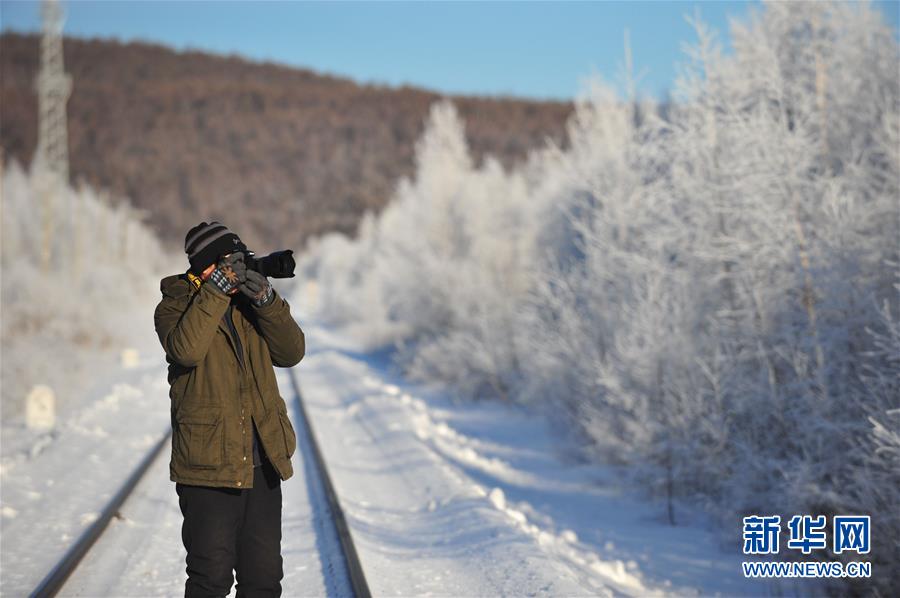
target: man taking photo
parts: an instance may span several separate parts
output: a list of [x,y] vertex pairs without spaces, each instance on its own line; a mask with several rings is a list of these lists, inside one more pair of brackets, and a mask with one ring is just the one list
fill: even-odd
[[283,572],[281,546],[282,481],[292,476],[291,457],[296,447],[296,436],[277,385],[273,366],[292,367],[306,354],[304,333],[291,315],[288,303],[276,292],[267,277],[246,265],[248,250],[238,236],[218,221],[200,223],[186,234],[185,249],[191,266],[186,272],[161,279],[162,298],[154,311],[155,328],[167,358],[173,428],[170,479],[175,482],[183,517],[182,538],[187,554],[185,596],[226,596],[237,574],[236,596],[281,596]]

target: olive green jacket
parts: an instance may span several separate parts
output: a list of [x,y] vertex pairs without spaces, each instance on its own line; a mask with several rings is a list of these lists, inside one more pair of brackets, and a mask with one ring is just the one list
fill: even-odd
[[[271,304],[257,309],[242,293],[228,297],[206,283],[195,286],[184,273],[162,278],[160,285],[162,297],[154,312],[155,329],[166,355],[171,398],[172,448],[169,479],[179,483],[207,486],[250,488],[253,482],[252,431],[251,418],[255,422],[263,449],[282,479],[287,480],[293,473],[290,458],[296,449],[296,436],[278,388],[273,367],[293,367],[305,354],[305,334],[291,315],[288,303],[276,292]],[[240,365],[236,348],[223,317],[230,303],[234,304],[232,318],[243,348],[245,368]]]

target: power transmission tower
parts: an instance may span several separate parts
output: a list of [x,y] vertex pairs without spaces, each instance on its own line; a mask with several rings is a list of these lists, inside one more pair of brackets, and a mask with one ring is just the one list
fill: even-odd
[[66,106],[72,87],[71,77],[64,72],[62,35],[63,19],[62,9],[56,0],[43,0],[42,6],[43,34],[41,40],[41,56],[40,69],[36,83],[38,98],[38,113],[39,121],[37,158],[43,162],[42,166],[51,172],[56,173],[62,181],[67,183],[69,171]]
[[69,181],[69,166],[66,104],[72,89],[72,78],[64,72],[62,31],[63,25],[62,9],[56,0],[43,0],[41,9],[43,26],[40,51],[40,68],[36,83],[38,99],[38,142],[35,157],[35,171],[39,173],[41,184],[43,242],[42,247],[42,266],[45,272],[49,270],[58,208],[57,203]]

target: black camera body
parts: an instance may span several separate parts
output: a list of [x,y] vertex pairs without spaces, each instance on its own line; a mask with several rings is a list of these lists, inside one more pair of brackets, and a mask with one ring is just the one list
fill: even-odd
[[293,256],[293,250],[287,250],[277,251],[262,257],[257,257],[253,251],[247,250],[244,257],[244,261],[247,267],[256,271],[265,276],[275,278],[290,278],[295,276],[294,271],[296,265]]

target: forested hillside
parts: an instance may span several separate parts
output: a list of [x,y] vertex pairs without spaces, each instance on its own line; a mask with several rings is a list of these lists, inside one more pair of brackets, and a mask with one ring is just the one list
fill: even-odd
[[[329,231],[354,232],[364,210],[379,210],[392,194],[396,180],[413,172],[414,141],[420,136],[428,108],[439,96],[426,90],[365,85],[296,68],[196,52],[177,52],[159,45],[68,38],[64,43],[66,70],[73,76],[73,91],[68,106],[72,178],[132,199],[136,206],[149,210],[149,221],[164,240],[181,242],[185,231],[207,215],[220,218],[264,252],[277,246],[299,246],[308,236]],[[509,166],[549,138],[564,143],[564,123],[573,108],[570,104],[534,102],[503,98],[455,98],[455,102],[468,125],[468,141],[477,160],[488,152]],[[39,54],[37,36],[8,33],[0,36],[0,139],[5,161],[13,157],[27,165],[36,145],[36,99],[34,83]]]

